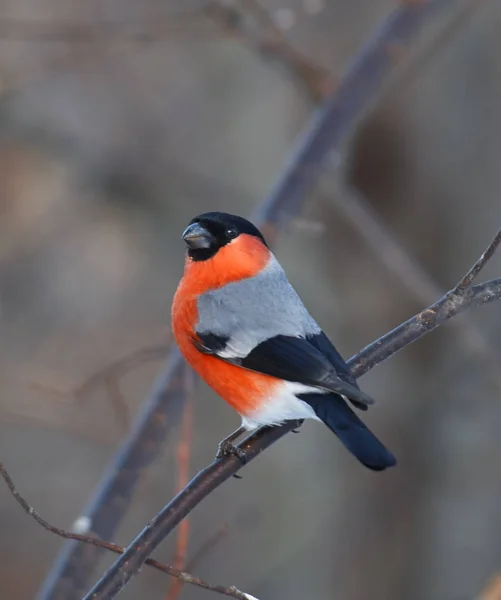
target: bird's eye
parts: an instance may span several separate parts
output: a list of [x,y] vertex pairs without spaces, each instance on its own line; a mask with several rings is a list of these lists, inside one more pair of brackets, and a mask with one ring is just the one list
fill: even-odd
[[227,238],[232,239],[236,237],[237,237],[237,231],[235,228],[231,227],[227,228],[225,233]]

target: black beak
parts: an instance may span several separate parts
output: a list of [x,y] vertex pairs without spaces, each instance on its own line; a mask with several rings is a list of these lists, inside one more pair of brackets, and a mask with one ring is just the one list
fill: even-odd
[[186,228],[182,235],[182,238],[190,249],[206,249],[211,247],[215,242],[214,236],[205,228],[199,223],[193,223]]

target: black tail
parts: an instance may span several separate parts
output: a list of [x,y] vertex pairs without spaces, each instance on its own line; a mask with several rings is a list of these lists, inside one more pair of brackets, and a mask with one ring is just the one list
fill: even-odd
[[310,405],[318,416],[338,437],[347,449],[363,464],[370,469],[376,471],[381,471],[396,464],[396,459],[357,416],[340,396],[335,394],[302,394],[297,397]]

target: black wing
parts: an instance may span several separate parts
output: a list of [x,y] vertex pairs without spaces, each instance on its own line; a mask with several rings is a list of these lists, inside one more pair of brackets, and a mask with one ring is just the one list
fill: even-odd
[[[330,355],[326,356],[318,347],[318,343],[326,344],[322,340],[315,345],[308,339],[279,335],[264,341],[251,351],[245,358],[231,358],[219,356],[229,339],[209,334],[198,334],[201,343],[195,342],[200,351],[214,355],[229,363],[251,370],[289,381],[303,384],[337,393],[347,397],[358,407],[363,409],[374,402],[371,398],[359,390],[344,362],[334,348],[334,356],[331,345]],[[337,365],[333,365],[329,358],[334,358]],[[339,362],[343,361],[343,368]]]
[[354,386],[358,388],[358,385],[355,379],[352,375],[345,361],[325,333],[322,331],[317,335],[307,336],[307,340],[321,352],[329,361],[333,366],[339,377]]

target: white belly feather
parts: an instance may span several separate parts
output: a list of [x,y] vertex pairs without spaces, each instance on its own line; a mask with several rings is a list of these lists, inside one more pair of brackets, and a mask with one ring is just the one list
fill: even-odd
[[273,395],[266,399],[261,405],[259,409],[242,417],[242,425],[245,429],[250,430],[267,425],[277,425],[289,420],[306,419],[308,418],[320,421],[312,407],[305,402],[297,398],[295,394],[308,393],[322,393],[321,390],[297,383],[291,382],[285,382],[278,387],[275,387]]

